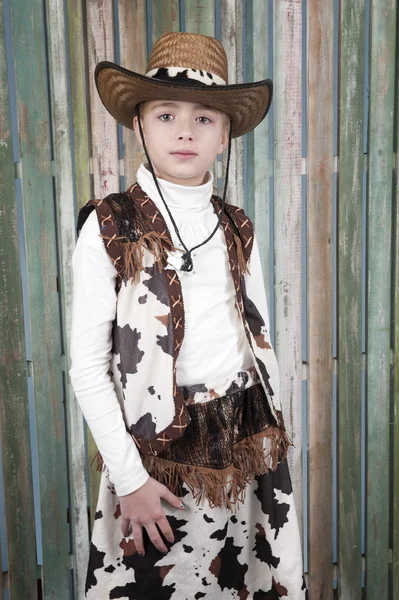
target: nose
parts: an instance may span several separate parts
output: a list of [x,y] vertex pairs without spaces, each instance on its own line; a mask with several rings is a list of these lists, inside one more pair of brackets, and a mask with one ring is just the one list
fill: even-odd
[[178,133],[178,138],[181,142],[182,141],[188,140],[189,141],[193,139],[193,132],[191,122],[192,121],[188,118],[183,118],[180,123],[180,127]]

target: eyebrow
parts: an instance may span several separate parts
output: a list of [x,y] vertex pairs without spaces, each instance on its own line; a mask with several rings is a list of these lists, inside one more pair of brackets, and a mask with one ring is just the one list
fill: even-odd
[[158,101],[156,105],[153,107],[156,108],[165,106],[174,107],[172,106],[177,106],[177,103],[172,101]]
[[[160,101],[153,107],[155,108],[168,107],[177,107],[179,103],[172,101]],[[202,104],[196,103],[194,103],[195,110],[196,109],[200,110],[204,110],[215,111],[212,108]]]

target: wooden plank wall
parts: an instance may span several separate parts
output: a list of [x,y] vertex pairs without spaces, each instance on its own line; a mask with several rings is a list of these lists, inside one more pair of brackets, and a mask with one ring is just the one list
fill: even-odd
[[310,600],[399,600],[399,150],[399,17],[396,0],[170,0],[32,0],[28,6],[20,0],[0,0],[0,431],[3,480],[0,485],[6,508],[0,519],[4,571],[0,581],[0,600],[83,600],[91,524],[94,518],[99,475],[89,465],[96,449],[87,431],[68,380],[71,309],[71,264],[77,211],[88,199],[123,189],[133,180],[142,155],[132,133],[117,126],[97,97],[92,73],[99,60],[112,60],[143,73],[151,46],[162,32],[184,30],[218,36],[227,50],[231,82],[274,79],[274,103],[267,119],[243,140],[234,141],[229,190],[230,201],[243,206],[254,221],[262,256],[273,341],[279,362],[283,408],[288,429],[295,443],[289,461],[303,544]]

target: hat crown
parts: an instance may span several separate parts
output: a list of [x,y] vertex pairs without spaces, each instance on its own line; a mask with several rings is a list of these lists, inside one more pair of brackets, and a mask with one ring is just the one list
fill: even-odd
[[177,67],[191,69],[208,72],[216,75],[227,83],[228,81],[228,70],[227,57],[223,46],[214,38],[200,34],[181,32],[164,33],[156,42],[153,47],[149,60],[147,68],[147,72],[163,68]]

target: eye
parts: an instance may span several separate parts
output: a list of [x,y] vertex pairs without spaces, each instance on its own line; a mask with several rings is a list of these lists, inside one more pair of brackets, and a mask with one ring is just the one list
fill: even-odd
[[164,113],[158,117],[161,121],[166,122],[170,121],[173,118],[171,114],[167,113]]
[[211,123],[211,121],[208,117],[204,116],[200,116],[199,118],[198,116],[198,120],[199,122],[204,124]]

